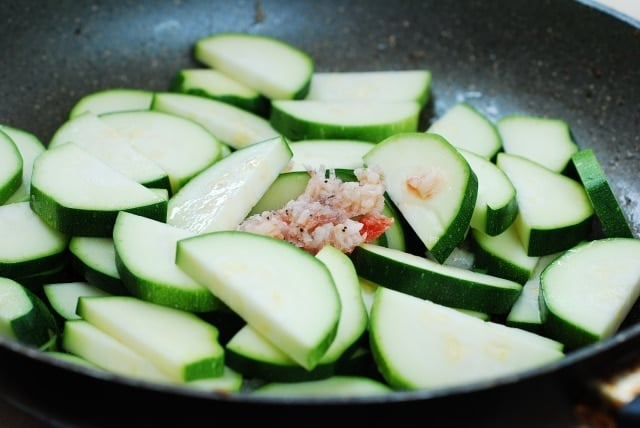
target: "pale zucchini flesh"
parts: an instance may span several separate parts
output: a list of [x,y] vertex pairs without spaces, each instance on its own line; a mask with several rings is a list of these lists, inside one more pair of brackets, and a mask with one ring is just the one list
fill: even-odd
[[309,91],[305,99],[309,100],[372,101],[417,101],[421,106],[425,104],[429,97],[431,74],[429,70],[416,69],[414,70],[373,71],[349,72],[315,72],[312,78]]
[[524,157],[503,152],[498,154],[497,161],[498,167],[503,170],[515,187],[519,213],[515,223],[521,241],[525,247],[529,256],[540,256],[568,249],[588,237],[594,211],[583,186],[575,180],[546,168],[539,164]]
[[394,204],[435,259],[442,262],[465,237],[475,208],[478,189],[478,179],[468,163],[453,146],[437,134],[419,133],[400,133],[386,139],[365,155],[364,160],[368,167],[380,168],[387,193]]
[[47,299],[52,309],[64,320],[81,319],[76,311],[77,303],[80,296],[104,296],[110,294],[103,290],[86,282],[74,281],[75,282],[53,283],[48,283],[43,286],[44,295]]
[[293,155],[286,171],[305,171],[311,168],[316,169],[323,167],[327,169],[354,169],[363,167],[363,156],[374,147],[375,143],[358,140],[331,139],[329,140],[305,140],[292,142],[290,145]]
[[224,372],[224,349],[218,341],[218,328],[189,312],[144,301],[128,296],[84,297],[78,299],[77,313],[81,318],[119,341],[132,350],[151,362],[170,379],[176,382],[183,382],[219,376]]
[[8,278],[0,277],[0,335],[14,339],[26,345],[44,350],[54,349],[58,334],[58,327],[52,314],[44,302],[33,292],[18,282]]
[[310,177],[308,172],[304,171],[288,171],[279,174],[260,199],[252,208],[248,215],[260,214],[265,211],[277,210],[285,206],[290,200],[294,200],[304,192],[308,184]]
[[267,116],[269,105],[269,100],[256,90],[241,83],[218,70],[207,68],[191,68],[178,71],[171,82],[170,87],[173,92],[183,93],[212,99],[233,105],[261,116]]
[[179,240],[195,235],[192,232],[158,221],[126,212],[120,212],[114,225],[113,240],[115,251],[115,262],[121,280],[131,294],[143,300],[192,312],[205,312],[217,309],[220,305],[218,300],[207,288],[195,281],[175,265],[176,244]]
[[194,56],[196,60],[212,68],[217,69],[259,92],[270,99],[295,99],[304,97],[307,93],[314,69],[314,61],[307,53],[284,41],[266,36],[243,33],[220,33],[196,41],[194,49]]
[[169,383],[171,379],[162,372],[152,363],[115,338],[79,317],[65,322],[62,337],[62,348],[72,355],[77,356],[106,371],[136,379],[158,382]]
[[499,235],[493,236],[488,235],[478,230],[472,230],[471,234],[474,240],[475,246],[475,262],[477,267],[486,269],[489,274],[508,279],[523,284],[528,281],[532,274],[539,259],[539,256],[528,256],[526,250],[522,244],[519,237],[515,226],[511,226],[505,231]]
[[541,274],[540,285],[540,303],[541,317],[545,330],[549,336],[565,344],[569,350],[611,337],[623,322],[640,293],[640,240],[632,238],[604,238],[582,243],[565,252],[546,267]]
[[599,220],[606,237],[617,237],[634,238],[633,233],[618,201],[609,183],[606,175],[593,149],[582,149],[573,154],[571,160],[593,206],[596,215]]
[[394,390],[384,383],[377,380],[366,377],[358,376],[333,376],[326,379],[313,381],[290,383],[278,383],[272,382],[257,388],[252,394],[261,396],[282,397],[359,397],[373,396],[391,393]]
[[397,250],[371,244],[362,244],[353,251],[351,258],[359,275],[373,283],[437,303],[455,308],[466,309],[493,314],[506,314],[521,293],[522,285],[514,281],[479,272],[441,264],[423,257]]
[[118,211],[130,211],[163,221],[166,217],[167,205],[167,195],[162,195],[121,174],[73,143],[67,143],[48,150],[38,157],[34,163],[31,190],[31,208],[48,224],[55,229],[68,235],[87,236],[111,236]]
[[62,144],[73,142],[111,167],[139,183],[151,188],[165,188],[171,192],[171,185],[169,176],[157,163],[139,151],[129,142],[127,137],[91,111],[87,111],[72,118],[63,123],[55,132],[49,143],[48,148],[53,148]]
[[348,256],[336,248],[329,245],[322,249],[316,254],[316,258],[323,262],[330,272],[339,295],[341,306],[338,326],[335,338],[321,360],[320,364],[335,363],[350,348],[359,340],[366,330],[368,322],[368,315],[360,289],[360,285],[355,267]]
[[335,337],[341,308],[340,300],[333,278],[324,264],[311,254],[285,241],[261,235],[238,231],[219,231],[200,235],[178,241],[176,264],[197,281],[206,286],[230,308],[240,316],[252,327],[302,366],[310,370],[319,363]]
[[141,89],[127,88],[122,88],[112,88],[93,92],[79,99],[70,110],[69,117],[70,118],[89,112],[96,115],[112,112],[134,110],[149,110],[153,96],[153,92]]
[[22,178],[20,186],[4,203],[10,203],[28,201],[30,194],[30,186],[33,163],[37,156],[46,150],[40,139],[35,135],[22,129],[0,124],[0,130],[10,137],[16,146],[22,158]]
[[152,106],[152,110],[172,114],[192,120],[205,128],[220,141],[234,149],[239,149],[255,143],[274,138],[280,134],[274,129],[268,120],[258,115],[225,102],[189,94],[159,92],[155,96]]
[[525,283],[521,294],[513,305],[505,320],[507,325],[524,329],[535,333],[544,334],[542,330],[542,321],[540,311],[540,277],[543,270],[556,258],[561,254],[559,253],[539,257],[533,272],[530,277]]
[[370,338],[374,358],[384,379],[394,388],[407,389],[434,389],[451,387],[494,379],[543,366],[564,357],[561,346],[546,338],[518,329],[487,321],[438,304],[380,286],[376,293],[371,313]]
[[69,237],[50,226],[46,223],[31,209],[28,201],[4,205],[0,205],[0,234],[2,238],[0,242],[0,276],[10,277],[15,279],[47,271],[58,267],[65,263],[67,246]]
[[4,203],[11,195],[17,191],[22,183],[23,161],[21,154],[13,141],[7,134],[0,129],[0,204]]
[[304,368],[258,333],[248,324],[233,336],[226,346],[228,364],[248,376],[252,376],[269,381],[278,381],[295,382],[326,378],[333,375],[336,364],[349,350],[355,346],[366,331],[368,320],[368,315],[361,292],[357,274],[348,256],[332,246],[326,246],[315,255],[327,266],[334,280],[341,301],[341,312],[336,335],[331,344],[316,367],[311,370]]
[[313,369],[309,370],[298,363],[270,342],[249,325],[245,325],[232,337],[226,345],[225,361],[229,367],[233,368],[249,378],[255,378],[271,382],[299,382],[329,378],[333,373],[333,364],[318,364]]
[[192,180],[170,199],[168,206],[167,223],[197,233],[235,229],[244,219],[291,159],[291,151],[286,140],[281,137],[275,138],[251,145],[236,151],[212,165]]
[[504,152],[526,158],[558,173],[564,171],[574,153],[578,151],[578,147],[573,140],[570,129],[567,123],[560,119],[519,115],[509,115],[500,119],[497,123],[497,127],[502,139],[502,144]]
[[69,242],[70,264],[73,270],[88,282],[112,294],[130,294],[122,282],[120,275],[117,269],[115,250],[112,237],[92,237],[72,236]]
[[421,108],[420,104],[414,101],[397,101],[393,102],[379,101],[330,101],[308,100],[278,100],[272,102],[269,120],[274,128],[284,136],[293,141],[316,139],[351,139],[367,141],[377,143],[395,134],[402,132],[413,132],[417,130]]
[[456,147],[469,151],[488,160],[494,159],[496,155],[502,148],[502,139],[495,125],[483,114],[476,108],[466,102],[460,102],[451,107],[441,116],[436,119],[429,127],[426,132],[439,134]]
[[200,172],[221,158],[221,143],[217,138],[201,125],[193,120],[175,115],[154,110],[131,111],[107,113],[100,116],[108,125],[118,130],[136,150],[153,161],[168,174],[170,180],[172,193],[177,192],[183,185]]
[[463,155],[478,178],[478,193],[475,208],[470,223],[471,228],[492,236],[498,235],[508,229],[513,223],[518,213],[518,208],[515,188],[507,176],[492,162],[474,153],[458,147],[459,152]]

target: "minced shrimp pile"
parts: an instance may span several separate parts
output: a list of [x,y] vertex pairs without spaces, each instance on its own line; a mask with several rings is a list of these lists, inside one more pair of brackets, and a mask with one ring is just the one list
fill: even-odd
[[238,230],[247,231],[285,240],[315,255],[325,244],[330,244],[348,254],[360,244],[373,241],[385,232],[393,223],[394,219],[381,214],[384,204],[384,187],[381,174],[376,168],[358,168],[353,171],[359,181],[343,181],[336,177],[335,171],[321,167],[317,169],[307,169],[310,179],[304,193],[294,200],[289,201],[282,209],[263,212],[249,217],[238,226]]

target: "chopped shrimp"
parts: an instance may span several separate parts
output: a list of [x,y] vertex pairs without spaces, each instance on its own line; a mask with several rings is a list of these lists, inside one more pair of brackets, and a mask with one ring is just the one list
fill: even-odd
[[330,244],[346,253],[351,253],[355,247],[365,242],[371,242],[385,232],[393,224],[393,218],[384,216],[381,212],[384,206],[384,187],[380,173],[372,168],[358,168],[354,172],[359,181],[353,182],[344,182],[336,177],[334,170],[330,170],[327,176],[325,167],[317,170],[309,169],[310,179],[304,192],[297,199],[289,201],[282,209],[264,212],[249,217],[239,225],[237,229],[269,236],[287,241],[314,254],[321,250],[325,245]]
[[406,183],[407,187],[421,199],[428,199],[437,193],[444,181],[444,174],[438,169],[433,169],[420,175],[414,175],[407,178]]

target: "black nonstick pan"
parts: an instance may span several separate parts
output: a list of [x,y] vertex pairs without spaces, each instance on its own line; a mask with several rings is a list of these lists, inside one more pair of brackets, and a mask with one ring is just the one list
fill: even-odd
[[[318,71],[353,71],[426,68],[432,72],[431,101],[424,120],[437,116],[458,101],[467,100],[494,120],[510,112],[566,119],[579,146],[594,148],[636,237],[640,232],[640,27],[637,22],[621,19],[588,4],[571,0],[518,0],[398,1],[364,0],[338,1],[234,0],[94,1],[7,1],[0,2],[0,123],[28,130],[46,143],[80,97],[95,90],[118,87],[166,90],[177,70],[196,65],[192,57],[193,41],[216,32],[236,31],[275,36],[312,54]],[[0,338],[0,393],[12,404],[52,426],[176,426],[261,423],[296,426],[351,423],[361,426],[370,423],[431,426],[575,426],[574,405],[586,393],[589,380],[640,355],[640,311],[634,309],[618,334],[609,340],[569,353],[562,361],[533,371],[488,382],[435,391],[399,392],[375,398],[280,399],[206,393],[153,385],[98,373],[62,362],[11,340]]]

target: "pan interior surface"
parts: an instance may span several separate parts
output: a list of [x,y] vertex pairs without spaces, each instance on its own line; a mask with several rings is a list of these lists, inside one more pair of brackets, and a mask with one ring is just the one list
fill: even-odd
[[[198,66],[192,56],[193,41],[214,33],[232,31],[271,35],[311,53],[318,71],[359,71],[427,68],[432,72],[431,99],[423,118],[424,126],[458,102],[467,100],[494,120],[512,113],[560,118],[568,122],[578,146],[594,148],[636,237],[640,234],[640,89],[640,29],[582,3],[568,0],[531,2],[523,0],[437,2],[331,1],[238,1],[114,2],[5,2],[0,5],[0,51],[5,53],[0,76],[0,123],[31,131],[46,143],[77,100],[93,91],[118,87],[165,90],[178,69]],[[274,417],[286,407],[293,416],[312,414],[326,420],[323,409],[347,411],[369,420],[398,420],[387,413],[391,407],[407,411],[422,408],[444,415],[463,405],[470,410],[466,417],[481,422],[491,419],[485,412],[491,400],[505,400],[512,407],[516,391],[527,396],[564,394],[566,383],[629,353],[640,341],[639,311],[635,307],[618,335],[607,341],[572,353],[559,363],[522,375],[452,390],[401,392],[385,398],[297,400],[216,395],[150,385],[68,366],[14,342],[0,338],[0,388],[16,404],[43,418],[59,418],[63,423],[87,422],[101,427],[118,423],[117,416],[103,414],[101,423],[94,413],[99,400],[111,396],[124,406],[156,412],[138,416],[138,422],[152,420],[181,423],[197,419],[206,411],[234,414],[250,411]],[[83,411],[51,393],[42,391],[42,384],[57,387],[63,381],[74,387],[70,397],[91,404]],[[83,396],[83,388],[91,388],[92,397]],[[176,416],[173,409],[187,409]]]

